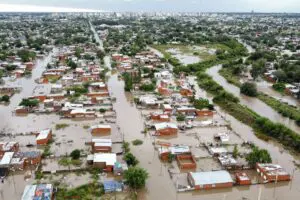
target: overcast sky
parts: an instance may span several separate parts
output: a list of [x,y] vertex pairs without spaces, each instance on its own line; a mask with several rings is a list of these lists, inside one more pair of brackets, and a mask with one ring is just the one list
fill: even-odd
[[46,6],[51,6],[69,8],[91,9],[95,10],[118,11],[196,11],[203,12],[201,11],[210,12],[240,12],[244,11],[249,12],[253,10],[257,12],[300,12],[300,0],[0,0],[0,11],[5,7],[1,4],[14,4]]

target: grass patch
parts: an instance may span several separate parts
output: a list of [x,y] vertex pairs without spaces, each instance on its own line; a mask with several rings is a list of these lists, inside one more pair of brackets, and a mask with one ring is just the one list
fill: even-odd
[[242,84],[241,84],[238,76],[233,75],[233,74],[229,68],[222,68],[219,72],[227,81],[229,83],[234,85],[238,87],[241,87]]
[[96,182],[92,182],[72,189],[69,189],[69,190],[63,187],[59,187],[57,192],[56,195],[56,199],[74,199],[89,200],[100,199],[100,196],[104,194],[104,189],[102,184]]
[[163,53],[166,58],[168,59],[173,56],[172,55],[172,54],[167,51],[169,49],[178,49],[181,54],[183,54],[195,56],[199,57],[200,59],[205,61],[208,60],[212,60],[216,58],[216,56],[209,53],[208,52],[209,49],[226,49],[226,46],[221,44],[209,45],[194,45],[194,46],[207,48],[205,49],[198,49],[192,48],[194,47],[190,45],[174,44],[169,44],[165,45],[153,45],[152,47]]
[[83,125],[84,130],[85,129],[89,129],[91,127],[88,125]]
[[132,144],[136,146],[144,144],[143,143],[143,141],[138,139],[135,140],[134,141],[133,139]]
[[59,165],[67,167],[66,166],[74,165],[75,166],[80,166],[82,164],[81,160],[77,159],[79,160],[75,160],[67,157],[62,157],[64,158],[61,158],[58,162]]
[[65,129],[65,128],[71,126],[68,124],[63,123],[61,124],[56,124],[55,127],[56,130]]

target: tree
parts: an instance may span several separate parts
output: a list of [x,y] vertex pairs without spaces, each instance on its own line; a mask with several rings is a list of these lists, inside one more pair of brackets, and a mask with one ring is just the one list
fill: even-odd
[[67,65],[70,67],[72,68],[70,69],[74,69],[73,70],[77,68],[77,64],[73,61],[70,59],[67,61]]
[[105,52],[101,50],[98,50],[97,53],[97,55],[100,60],[104,59],[105,55]]
[[233,157],[236,158],[237,158],[239,153],[238,150],[237,145],[235,145],[234,148],[233,153]]
[[153,83],[149,84],[142,84],[139,89],[143,91],[150,92],[155,90],[155,84],[151,84]]
[[255,79],[265,71],[265,63],[266,61],[262,59],[261,59],[257,61],[252,64],[252,68],[250,72],[252,77]]
[[132,76],[128,73],[124,73],[123,75],[125,83],[125,88],[124,86],[125,91],[129,92],[132,88],[133,87],[133,83]]
[[277,79],[279,82],[286,82],[287,80],[287,74],[282,70],[278,70],[273,73],[273,74]]
[[135,189],[133,190],[139,189],[145,186],[147,178],[149,177],[148,173],[145,169],[137,167],[129,167],[129,168],[124,174],[125,182],[130,188]]
[[178,114],[176,118],[178,122],[179,121],[184,121],[185,120],[185,116],[182,114]]
[[136,158],[132,153],[129,152],[124,155],[124,159],[129,166],[136,166],[139,162]]
[[272,85],[274,86],[272,86],[276,91],[283,92],[285,89],[286,88],[284,83],[279,82]]
[[247,82],[243,84],[242,85],[240,89],[240,91],[243,95],[244,94],[248,96],[254,97],[257,96],[258,92],[257,91],[256,85],[253,83]]
[[194,107],[197,109],[202,110],[204,108],[211,108],[210,104],[208,99],[204,99],[202,98],[200,99],[195,99],[194,102]]
[[40,102],[36,99],[22,99],[21,103],[19,104],[20,106],[33,107],[37,106],[39,103]]
[[2,98],[0,100],[1,101],[5,102],[9,102],[10,101],[10,97],[7,95],[6,95],[2,96]]
[[256,147],[255,146],[252,150],[252,152],[246,156],[246,160],[247,160],[249,165],[252,167],[253,167],[257,164],[255,163],[271,163],[272,161],[272,159],[268,151],[264,149],[260,149]]
[[128,153],[130,150],[130,143],[128,142],[123,142],[122,147],[123,148],[125,153]]
[[80,153],[81,155],[80,150],[76,149],[72,151],[70,155],[71,156],[73,160],[78,160],[80,157]]

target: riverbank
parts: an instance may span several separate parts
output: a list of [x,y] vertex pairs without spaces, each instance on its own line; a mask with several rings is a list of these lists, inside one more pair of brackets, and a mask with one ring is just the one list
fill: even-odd
[[[213,101],[223,109],[230,114],[240,121],[248,125],[254,129],[256,135],[261,138],[265,140],[273,139],[284,145],[287,148],[300,153],[300,136],[296,132],[285,126],[279,123],[274,122],[269,119],[260,115],[256,112],[246,106],[241,104],[239,98],[235,97],[232,93],[227,92],[224,88],[215,81],[214,81],[212,77],[207,74],[208,72],[207,70],[219,63],[223,63],[231,59],[227,58],[222,60],[223,59],[214,60],[192,64],[185,66],[175,66],[174,72],[177,74],[184,72],[189,74],[193,73],[197,73],[198,82],[199,86],[214,96]],[[233,60],[238,58],[238,56],[233,56],[230,58]],[[216,73],[220,70],[218,69]]]
[[[276,99],[268,95],[261,92],[259,92],[257,98],[262,101],[275,110],[284,117],[287,117],[293,120],[295,120],[297,125],[300,126],[300,110],[296,108],[298,107],[293,106],[283,103]],[[230,69],[226,68],[222,68],[219,72],[219,74],[223,76],[228,82],[229,83],[234,85],[240,88],[242,84],[241,83],[239,80],[239,77],[233,74]]]

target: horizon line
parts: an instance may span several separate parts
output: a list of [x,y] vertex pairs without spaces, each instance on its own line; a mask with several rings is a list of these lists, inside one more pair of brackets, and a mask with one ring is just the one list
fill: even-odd
[[99,10],[80,8],[59,7],[51,6],[41,6],[37,5],[21,4],[6,4],[0,3],[0,13],[68,13],[72,12],[83,13],[101,13],[105,12],[110,13],[110,12],[125,13],[212,13],[219,14],[217,13],[232,14],[240,14],[238,13],[249,14],[300,14],[300,12],[296,12],[276,11],[269,12],[265,11],[257,11],[257,12],[252,10],[250,11],[132,11],[128,10],[128,11],[106,10]]

